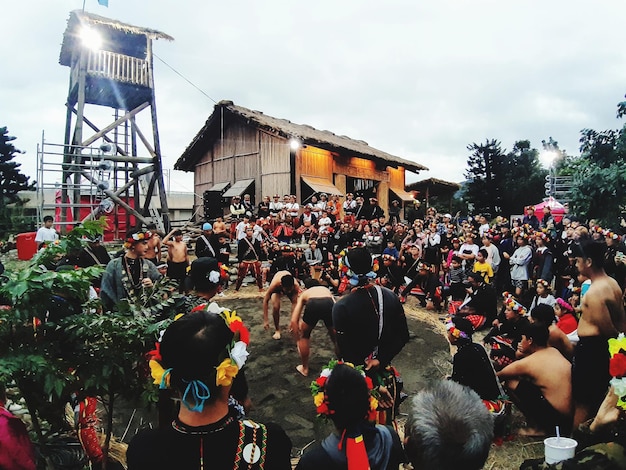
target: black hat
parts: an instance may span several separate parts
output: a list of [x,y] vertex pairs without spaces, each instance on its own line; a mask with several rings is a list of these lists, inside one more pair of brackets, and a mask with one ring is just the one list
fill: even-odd
[[364,248],[360,247],[356,247],[348,251],[346,258],[346,265],[356,274],[365,274],[369,273],[372,269],[372,257],[368,251]]

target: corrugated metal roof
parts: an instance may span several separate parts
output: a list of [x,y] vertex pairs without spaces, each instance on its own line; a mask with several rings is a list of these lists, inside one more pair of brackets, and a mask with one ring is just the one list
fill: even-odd
[[247,179],[243,180],[240,180],[234,183],[222,196],[222,197],[226,198],[236,196],[240,196],[256,181],[253,179]]

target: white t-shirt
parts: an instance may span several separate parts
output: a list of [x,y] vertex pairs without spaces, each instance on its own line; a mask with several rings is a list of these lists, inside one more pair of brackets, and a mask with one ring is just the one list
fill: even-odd
[[35,242],[39,244],[40,243],[58,240],[58,235],[55,229],[51,227],[50,228],[42,227],[38,229],[35,239]]

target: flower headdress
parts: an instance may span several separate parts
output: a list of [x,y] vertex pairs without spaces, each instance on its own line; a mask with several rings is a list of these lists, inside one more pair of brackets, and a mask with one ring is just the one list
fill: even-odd
[[520,303],[508,292],[503,292],[504,301],[504,305],[509,308],[510,308],[515,312],[520,315],[525,315],[527,311],[525,306]]
[[[215,366],[216,372],[215,385],[220,386],[230,386],[234,378],[245,363],[249,354],[247,350],[250,337],[249,332],[236,312],[220,307],[217,303],[213,302],[208,304],[204,304],[194,308],[191,312],[205,311],[219,315],[233,333],[233,337],[218,358],[219,365]],[[205,402],[210,398],[210,391],[208,386],[200,380],[195,379],[187,381],[183,379],[187,385],[182,398],[182,402],[189,410],[199,412],[203,410]],[[162,360],[160,349],[160,340],[155,344],[156,348],[148,353],[149,363],[154,383],[162,389],[169,388],[172,368],[164,369],[161,364]],[[175,317],[175,321],[184,315],[180,314]]]
[[138,242],[143,240],[147,240],[151,238],[152,236],[152,232],[150,231],[146,231],[144,232],[138,232],[134,233],[126,239],[123,246],[128,249]]
[[551,288],[550,283],[545,280],[541,279],[538,279],[536,282],[536,286],[540,286],[539,285],[543,286],[546,291],[551,291]]
[[334,410],[331,410],[328,406],[328,399],[325,387],[327,381],[335,367],[340,364],[343,364],[353,368],[361,373],[367,385],[369,393],[369,403],[368,420],[372,422],[376,421],[376,411],[378,407],[378,392],[374,390],[372,379],[366,376],[362,366],[355,366],[352,363],[335,360],[331,360],[328,364],[322,371],[320,375],[316,380],[311,382],[310,389],[316,409],[318,417],[326,419],[332,414],[334,414]]
[[446,323],[446,330],[453,336],[458,339],[470,339],[469,335],[466,332],[459,330],[451,319]]
[[626,337],[624,333],[620,333],[617,338],[610,338],[608,341],[608,346],[610,355],[609,370],[612,377],[613,377],[610,382],[614,389],[614,393],[618,396],[617,406],[626,411]]
[[572,306],[567,301],[560,297],[556,299],[556,303],[560,306],[561,309],[569,313],[573,313],[574,310]]
[[604,230],[603,233],[606,238],[610,238],[614,240],[619,240],[620,238],[620,236],[612,231],[608,230]]

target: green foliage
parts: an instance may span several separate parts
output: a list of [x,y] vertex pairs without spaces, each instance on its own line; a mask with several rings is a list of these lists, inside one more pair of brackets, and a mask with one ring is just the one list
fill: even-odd
[[61,322],[61,328],[69,346],[68,352],[73,358],[72,364],[84,390],[88,395],[103,396],[117,395],[133,400],[140,399],[149,372],[145,366],[146,362],[142,357],[152,346],[156,339],[158,331],[165,328],[169,320],[155,323],[152,318],[139,316],[130,316],[122,314],[108,314],[106,315],[76,315],[68,317]]
[[463,192],[463,199],[473,206],[474,213],[488,213],[492,216],[499,214],[509,215],[515,213],[520,213],[524,205],[535,203],[543,197],[543,187],[546,170],[542,169],[538,157],[538,151],[530,146],[530,142],[526,140],[516,141],[512,151],[507,153],[502,149],[499,140],[486,140],[484,144],[473,143],[466,148],[473,153],[468,157],[468,167],[465,174],[467,179]]
[[[560,174],[571,175],[573,179],[570,194],[570,208],[572,212],[586,219],[596,219],[602,226],[616,228],[620,223],[626,207],[626,125],[617,130],[596,131],[592,129],[582,129],[580,140],[580,157],[566,159],[558,170]],[[617,117],[622,118],[626,113],[626,102],[620,102],[617,106]]]
[[[30,190],[35,190],[35,183],[29,183],[29,177],[22,174],[19,168],[22,165],[12,160],[22,151],[16,149],[12,143],[15,137],[9,136],[7,127],[0,127],[0,236],[3,236],[9,229],[14,230],[19,230],[28,226],[27,220],[23,216],[23,210],[20,206],[21,201],[17,194],[21,191]],[[16,204],[16,207],[8,207],[9,204]]]
[[500,211],[501,194],[499,185],[495,183],[500,173],[500,164],[504,158],[504,154],[499,141],[493,139],[491,140],[486,140],[484,144],[478,144],[474,143],[466,147],[471,153],[467,160],[468,167],[465,173],[467,180],[464,192],[464,199],[473,206],[473,212],[480,213],[488,212],[494,214]]

